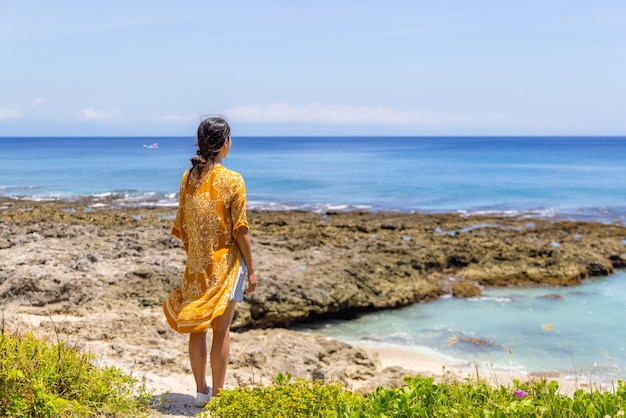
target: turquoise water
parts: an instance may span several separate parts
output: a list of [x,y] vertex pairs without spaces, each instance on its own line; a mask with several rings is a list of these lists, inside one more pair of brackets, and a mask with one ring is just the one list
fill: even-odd
[[[446,298],[397,310],[372,313],[350,321],[331,321],[303,329],[354,344],[398,348],[428,354],[452,364],[491,363],[495,369],[522,372],[536,372],[557,371],[566,375],[582,374],[603,382],[626,377],[626,312],[623,305],[626,300],[626,271],[621,271],[608,277],[589,280],[580,286],[563,288],[514,288],[484,289],[482,297],[466,299]],[[554,328],[548,332],[542,329],[542,324],[550,324]],[[449,346],[450,337],[461,338],[459,342]],[[481,340],[481,345],[462,338]],[[558,300],[547,296],[555,294],[559,295]]]

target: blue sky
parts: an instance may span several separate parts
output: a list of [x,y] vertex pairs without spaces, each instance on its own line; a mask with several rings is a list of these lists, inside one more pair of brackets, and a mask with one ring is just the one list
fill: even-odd
[[0,0],[0,136],[57,135],[192,135],[203,115],[222,114],[232,123],[234,135],[626,135],[626,2],[622,0],[559,1],[555,0],[365,1],[199,1],[124,1]]

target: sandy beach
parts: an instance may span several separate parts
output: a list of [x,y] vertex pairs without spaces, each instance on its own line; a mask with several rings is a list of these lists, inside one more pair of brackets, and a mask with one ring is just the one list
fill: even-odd
[[473,364],[459,364],[447,362],[428,355],[400,349],[378,348],[367,349],[379,357],[382,368],[397,367],[402,367],[414,374],[430,377],[435,377],[438,382],[452,381],[471,382],[482,381],[494,386],[502,386],[513,387],[516,380],[525,383],[544,379],[549,380],[556,380],[559,384],[559,392],[566,395],[572,395],[576,389],[586,390],[590,389],[607,390],[610,386],[598,386],[589,384],[582,375],[576,378],[551,372],[532,374],[500,370],[495,369],[488,361],[476,359]]
[[[359,347],[288,329],[288,324],[337,316],[346,318],[361,312],[430,301],[447,292],[461,298],[460,290],[447,288],[441,277],[454,273],[476,278],[480,266],[484,279],[493,283],[502,276],[512,285],[523,285],[541,280],[581,280],[581,271],[597,274],[623,264],[625,227],[567,223],[561,226],[535,221],[533,246],[552,241],[559,233],[567,251],[567,236],[583,228],[590,237],[589,246],[580,238],[569,253],[558,253],[560,273],[555,275],[555,262],[543,270],[534,267],[514,276],[505,264],[507,275],[500,276],[493,265],[471,261],[465,254],[476,257],[485,242],[497,247],[498,240],[505,240],[518,260],[528,240],[522,236],[518,245],[514,241],[529,220],[488,219],[484,223],[512,223],[501,230],[455,237],[435,231],[467,228],[478,221],[453,215],[370,214],[366,213],[320,215],[303,212],[252,212],[255,257],[260,275],[259,291],[241,303],[233,326],[231,352],[226,387],[270,384],[279,372],[314,380],[336,381],[365,394],[379,386],[397,388],[405,375],[433,376],[439,381],[481,379],[495,385],[511,385],[514,379],[525,381],[542,377],[559,380],[562,393],[570,394],[585,383],[556,375],[517,376],[481,363],[454,365],[423,353],[386,348]],[[117,366],[139,378],[153,394],[155,414],[163,416],[192,416],[200,411],[192,406],[194,387],[187,355],[187,336],[176,333],[166,323],[160,306],[165,296],[178,285],[184,265],[184,251],[170,232],[174,208],[152,207],[118,207],[111,201],[28,202],[8,199],[0,203],[0,308],[8,331],[27,332],[55,341],[60,338],[78,349],[94,352],[100,364]],[[401,269],[404,275],[389,282],[387,271]],[[592,240],[603,240],[602,253],[597,253]],[[410,286],[393,293],[407,278]],[[406,235],[423,238],[406,241]],[[502,261],[504,250],[498,249]]]

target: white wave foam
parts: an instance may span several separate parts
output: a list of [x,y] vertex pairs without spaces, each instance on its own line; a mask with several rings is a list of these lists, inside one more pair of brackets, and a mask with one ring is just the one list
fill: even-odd
[[514,301],[514,299],[509,297],[500,297],[484,296],[480,296],[478,297],[474,297],[468,298],[469,301],[476,302],[491,302],[506,303],[510,303]]
[[373,206],[367,205],[335,204],[329,203],[294,203],[248,200],[248,209],[277,211],[290,210],[300,210],[318,213],[324,213],[329,211],[340,212],[348,212],[358,210],[371,210]]

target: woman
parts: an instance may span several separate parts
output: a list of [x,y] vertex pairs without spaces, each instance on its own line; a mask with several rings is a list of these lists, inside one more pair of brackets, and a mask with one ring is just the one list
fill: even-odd
[[[231,149],[230,127],[224,119],[211,116],[200,123],[197,134],[197,156],[191,159],[193,167],[183,174],[180,185],[179,206],[172,233],[181,240],[187,256],[183,282],[181,286],[169,295],[163,305],[164,313],[169,324],[180,333],[189,333],[189,357],[197,388],[197,394],[194,404],[199,407],[204,407],[212,395],[217,395],[224,384],[230,345],[229,333],[236,303],[243,300],[244,286],[244,277],[247,270],[248,284],[245,293],[253,292],[257,283],[252,256],[250,236],[246,212],[246,191],[242,175],[221,165]],[[212,327],[212,341],[210,353],[210,362],[212,374],[212,389],[207,384],[205,375],[207,359],[206,333]]]

